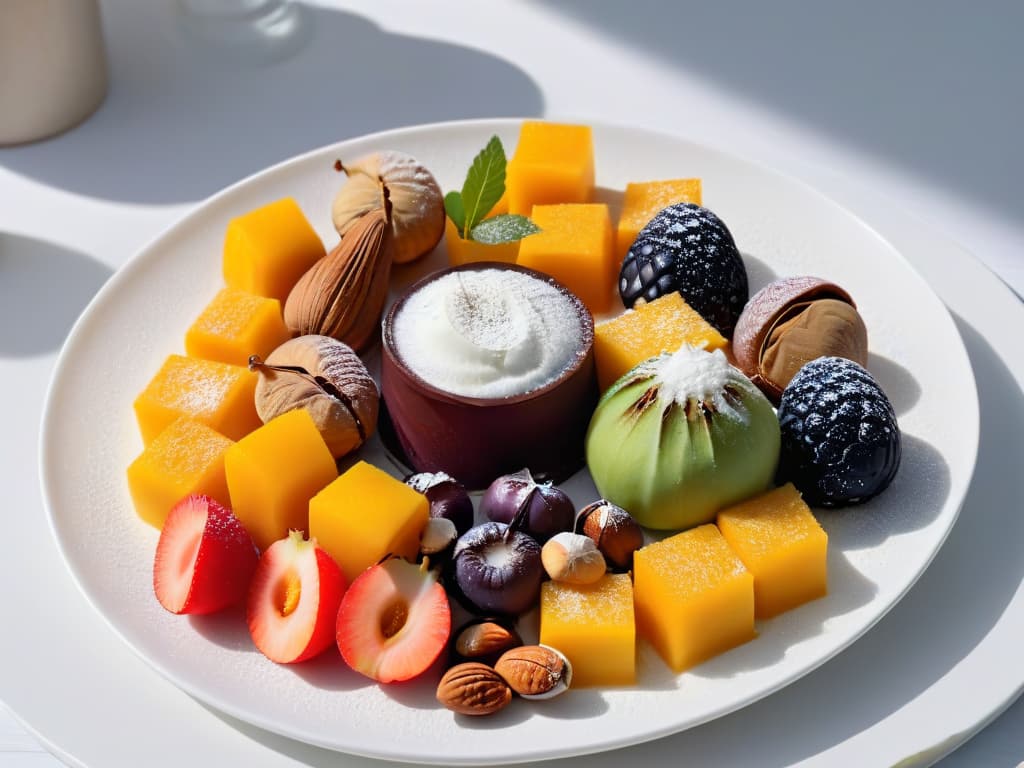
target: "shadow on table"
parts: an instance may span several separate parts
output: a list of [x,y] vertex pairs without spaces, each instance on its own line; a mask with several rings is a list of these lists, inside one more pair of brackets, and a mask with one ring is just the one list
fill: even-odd
[[538,87],[524,72],[503,59],[477,49],[391,33],[357,14],[300,4],[298,50],[281,60],[245,64],[191,37],[181,24],[173,2],[137,3],[126,0],[108,0],[103,7],[110,62],[110,89],[106,101],[92,117],[76,129],[49,141],[0,150],[0,165],[53,186],[96,197],[142,203],[173,203],[200,199],[271,164],[316,147],[382,129],[454,119],[541,114],[545,103]]
[[670,67],[704,79],[783,115],[803,121],[813,129],[874,154],[886,162],[926,176],[961,195],[975,197],[1019,221],[1024,220],[1024,197],[1018,193],[1017,181],[1024,173],[1024,152],[1007,154],[1007,148],[1018,146],[1019,127],[1024,121],[1024,100],[1011,94],[1019,93],[1018,75],[1024,64],[1018,37],[1024,18],[1024,5],[1002,2],[981,12],[971,5],[948,0],[921,5],[870,0],[858,3],[808,4],[802,1],[719,3],[666,3],[661,0],[637,0],[627,3],[595,3],[590,0],[542,0],[546,8],[592,26]]
[[25,357],[49,353],[60,348],[77,317],[113,272],[110,268],[85,254],[51,242],[0,231],[0,357],[9,356]]

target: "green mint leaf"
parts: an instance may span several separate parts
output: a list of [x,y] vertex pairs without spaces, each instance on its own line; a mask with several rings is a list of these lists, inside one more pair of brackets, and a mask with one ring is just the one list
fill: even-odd
[[480,243],[491,245],[507,243],[519,240],[527,236],[542,231],[530,219],[522,215],[510,214],[503,214],[484,220],[471,229],[469,238]]
[[450,191],[444,198],[444,206],[446,213],[458,230],[460,237],[465,238],[465,215],[464,202],[461,193],[457,191]]
[[462,190],[462,199],[465,209],[465,231],[471,231],[481,221],[501,197],[505,189],[506,156],[500,140],[497,136],[492,136],[485,148],[475,157],[467,174]]

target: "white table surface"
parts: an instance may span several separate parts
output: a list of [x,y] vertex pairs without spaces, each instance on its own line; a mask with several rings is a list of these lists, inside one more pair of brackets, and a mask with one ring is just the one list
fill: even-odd
[[[301,7],[308,36],[295,54],[278,62],[241,64],[185,40],[170,2],[144,4],[111,0],[102,3],[112,75],[108,100],[90,120],[60,138],[0,151],[0,389],[7,407],[0,459],[7,514],[43,515],[34,456],[44,392],[58,350],[72,322],[101,284],[140,247],[208,194],[271,163],[323,144],[379,129],[459,118],[522,115],[633,124],[684,136],[787,171],[878,217],[901,215],[964,246],[1018,293],[1024,296],[1024,155],[1018,143],[1024,110],[1018,91],[1024,56],[1016,40],[1024,10],[1009,3],[970,7],[950,2],[891,4],[878,0],[818,8],[808,3],[683,3],[673,10],[658,2],[408,3],[368,0]],[[76,690],[73,673],[56,682],[44,676],[47,659],[0,658],[0,700],[38,713],[39,696],[81,701],[83,723],[110,732],[110,749],[94,766],[144,764],[118,747],[119,724],[89,722],[91,692]],[[1019,702],[942,762],[941,766],[1016,765],[1024,758],[1024,703]],[[53,768],[61,763],[43,747],[44,740],[68,762],[81,763],[72,743],[56,743],[43,718],[32,717],[37,737],[0,706],[0,768]],[[4,674],[18,664],[40,667],[40,692],[31,697]],[[953,307],[950,291],[994,290],[985,280],[958,288],[953,279],[921,269]],[[127,687],[132,677],[152,674],[140,662],[110,670],[113,688]],[[984,347],[968,321],[958,317],[974,360]],[[1018,387],[979,383],[979,388],[1020,399]],[[192,703],[182,709],[192,721],[215,716]],[[24,617],[5,615],[0,632],[16,632]],[[4,571],[5,589],[20,594],[16,575]],[[865,713],[866,723],[896,714]],[[96,622],[83,603],[80,621]],[[67,573],[51,573],[66,591]],[[151,704],[140,695],[140,718]],[[256,742],[261,736],[233,724]],[[1021,343],[1010,333],[1003,345]],[[44,621],[44,606],[31,619]]]

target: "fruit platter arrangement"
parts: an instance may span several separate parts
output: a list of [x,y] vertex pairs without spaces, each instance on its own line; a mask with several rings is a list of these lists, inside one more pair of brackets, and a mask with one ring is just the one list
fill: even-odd
[[[862,611],[882,589],[865,583],[841,544],[873,530],[881,561],[886,538],[929,526],[929,518],[876,512],[889,494],[917,494],[921,461],[943,464],[903,430],[899,396],[921,394],[910,374],[878,353],[877,339],[895,328],[845,267],[794,270],[761,239],[736,237],[707,177],[679,174],[678,164],[603,188],[599,145],[588,125],[524,121],[440,156],[419,157],[381,138],[324,166],[314,189],[249,202],[222,218],[220,252],[205,254],[217,283],[177,331],[183,348],[145,344],[156,364],[136,376],[128,419],[136,430],[118,480],[131,509],[106,528],[146,548],[147,577],[127,590],[172,627],[237,658],[272,690],[284,678],[299,712],[327,693],[384,717],[402,709],[410,743],[430,731],[472,743],[488,734],[544,733],[543,744],[463,755],[460,763],[573,753],[648,738],[702,721],[768,693],[841,649],[888,609],[930,560],[930,554],[868,615],[804,664],[729,693],[694,715],[630,724],[619,699],[664,709],[667,697],[759,673],[826,630],[831,618]],[[403,744],[376,748],[289,725],[199,691],[217,707],[309,742],[384,757],[416,758]],[[620,719],[621,734],[558,745],[552,736],[571,711]],[[947,473],[929,478],[938,508],[957,492]],[[956,515],[956,500],[925,543],[933,555]],[[443,759],[440,741],[423,759]]]

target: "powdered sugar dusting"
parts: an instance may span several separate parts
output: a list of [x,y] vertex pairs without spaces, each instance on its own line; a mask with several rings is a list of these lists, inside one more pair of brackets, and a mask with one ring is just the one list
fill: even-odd
[[721,349],[709,352],[685,344],[673,355],[664,355],[644,364],[653,374],[658,384],[659,400],[665,408],[672,403],[683,406],[692,399],[711,405],[716,412],[741,422],[749,421],[749,413],[746,408],[740,406],[738,398],[729,397],[728,388],[754,396],[761,395],[747,378],[730,364]]

